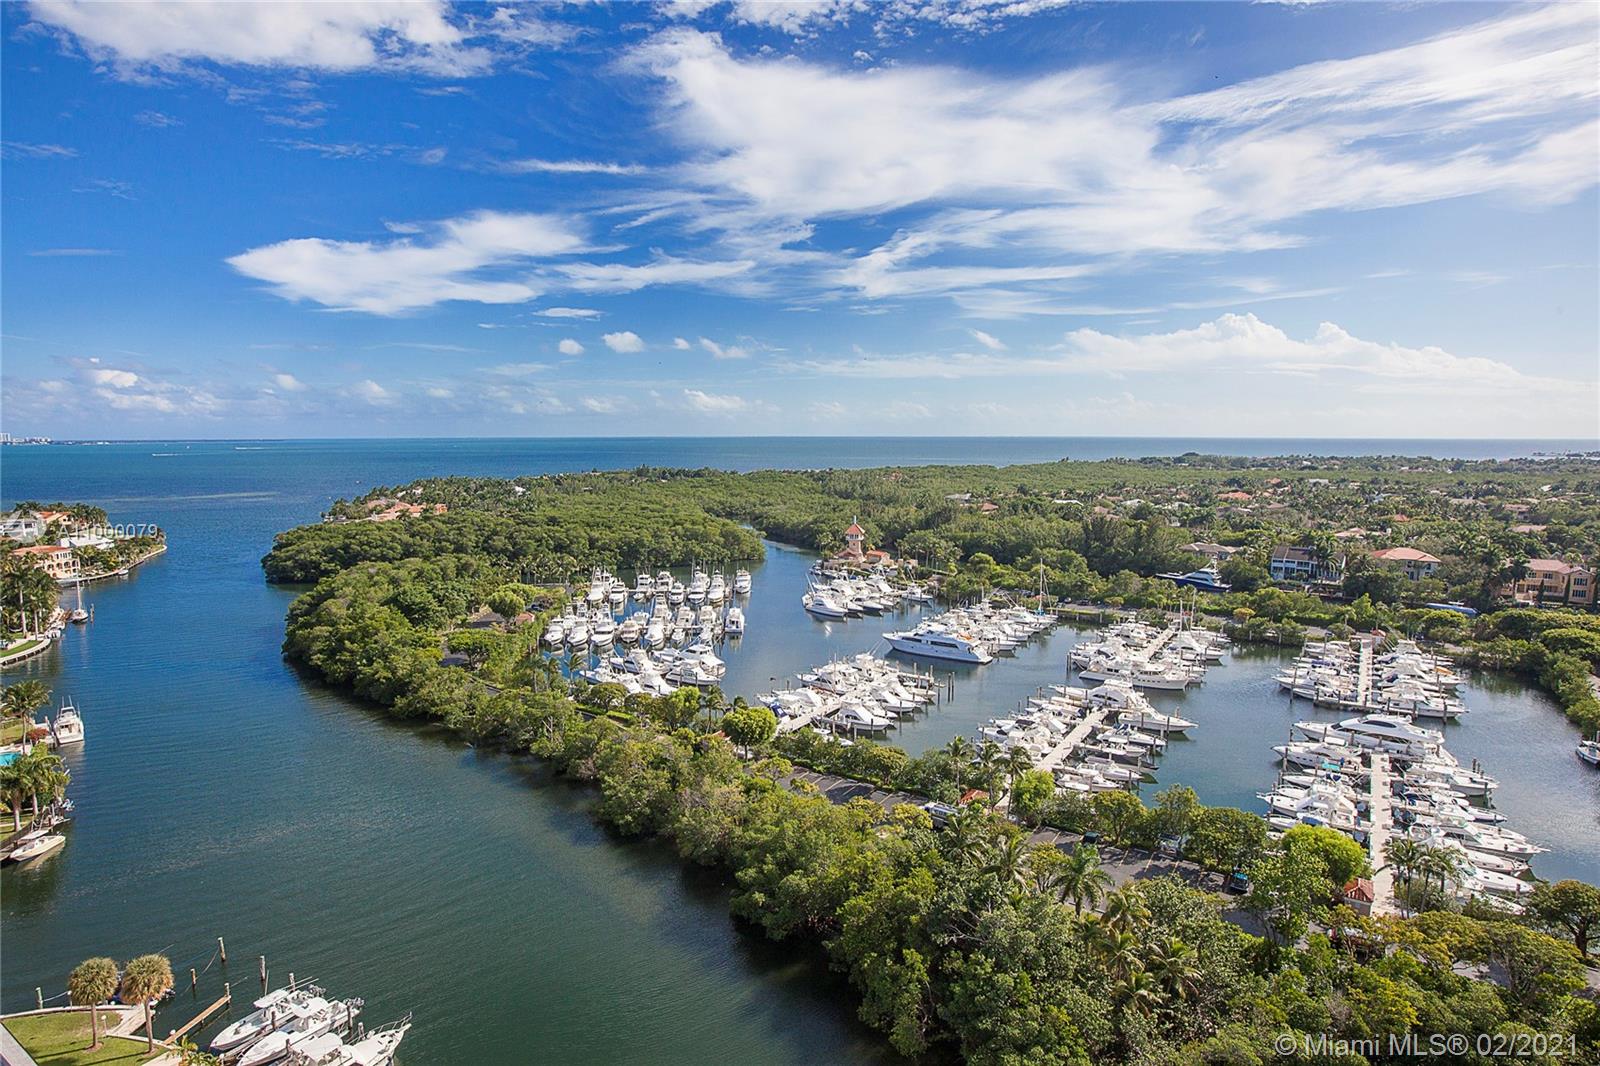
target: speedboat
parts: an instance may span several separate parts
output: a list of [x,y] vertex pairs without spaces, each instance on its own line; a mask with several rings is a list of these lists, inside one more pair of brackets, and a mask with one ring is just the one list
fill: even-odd
[[6,856],[11,862],[24,862],[41,857],[54,851],[64,845],[66,839],[64,835],[35,830],[18,838],[18,843]]
[[291,1005],[315,1008],[311,1005],[314,999],[319,1006],[325,1004],[314,987],[306,987],[296,990],[285,987],[268,993],[253,1002],[254,1011],[226,1027],[213,1038],[210,1045],[211,1051],[218,1053],[228,1052],[277,1027],[279,1019],[287,1020],[292,1016]]
[[1600,735],[1597,738],[1583,741],[1577,746],[1576,753],[1579,759],[1591,766],[1600,767]]

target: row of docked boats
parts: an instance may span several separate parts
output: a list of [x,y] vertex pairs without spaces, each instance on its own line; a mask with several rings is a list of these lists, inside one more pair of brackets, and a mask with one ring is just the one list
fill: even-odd
[[1069,652],[1069,663],[1084,681],[1120,681],[1138,688],[1165,691],[1181,691],[1202,681],[1209,666],[1220,662],[1229,645],[1228,637],[1213,631],[1189,628],[1184,619],[1161,629],[1134,620],[1111,625],[1097,640],[1080,642]]
[[665,568],[652,576],[647,570],[638,570],[632,588],[603,567],[593,570],[584,600],[591,608],[607,602],[614,609],[622,608],[630,596],[638,603],[660,598],[672,606],[687,604],[697,606],[704,604],[719,605],[735,596],[748,596],[752,588],[752,576],[748,570],[739,568],[730,580],[721,569],[709,571],[699,564],[694,564],[688,582],[683,582]]
[[14,837],[0,854],[0,861],[23,863],[42,858],[60,849],[66,842],[66,837],[60,830],[64,829],[71,820],[74,802],[64,797],[41,809],[31,821],[28,829]]
[[[1280,776],[1274,788],[1262,794],[1273,829],[1282,831],[1301,823],[1334,828],[1365,844],[1399,836],[1446,851],[1455,859],[1454,891],[1461,896],[1512,902],[1532,889],[1529,860],[1545,849],[1505,826],[1503,814],[1473,801],[1488,801],[1499,784],[1476,763],[1464,767],[1444,746],[1444,735],[1397,714],[1369,714],[1334,722],[1297,721],[1288,742],[1273,749],[1280,755]],[[1381,784],[1374,780],[1375,764],[1381,761]],[[1374,854],[1374,866],[1384,864],[1388,856]]]
[[704,639],[713,641],[742,636],[746,630],[746,618],[742,607],[732,604],[718,607],[707,602],[697,606],[682,603],[676,607],[658,597],[649,609],[636,610],[619,618],[605,603],[591,608],[585,601],[569,605],[563,614],[549,621],[541,638],[550,651],[567,650],[604,649],[618,644],[654,650]]
[[1308,642],[1289,668],[1275,677],[1280,688],[1319,705],[1352,711],[1451,721],[1467,712],[1455,694],[1462,681],[1447,658],[1423,651],[1414,641],[1400,640],[1389,650],[1380,651],[1372,637],[1359,637],[1346,641],[1329,640]]
[[992,662],[995,655],[1008,655],[1054,627],[1053,616],[1029,611],[1019,606],[981,602],[973,605],[953,609],[921,622],[910,630],[885,632],[884,639],[892,650],[908,656],[980,665]]
[[826,620],[840,620],[871,615],[880,615],[908,603],[932,603],[935,595],[921,585],[895,585],[881,574],[840,571],[818,564],[808,574],[806,591],[801,598],[802,608],[815,617]]
[[878,735],[892,728],[900,721],[922,712],[939,699],[942,683],[931,674],[905,670],[888,661],[865,652],[846,659],[834,660],[796,677],[797,685],[756,696],[778,716],[780,733],[809,728],[820,733]]
[[251,1013],[222,1029],[210,1042],[210,1050],[232,1066],[268,1066],[279,1062],[289,1066],[388,1066],[412,1023],[409,1015],[369,1033],[356,1022],[364,1007],[361,999],[331,999],[322,988],[308,983],[272,990],[253,1002]]
[[703,688],[721,684],[726,672],[726,662],[716,655],[712,645],[704,641],[698,641],[682,648],[669,647],[654,651],[641,647],[611,654],[579,674],[586,680],[596,684],[619,684],[630,694],[643,693],[655,696],[670,695],[684,686]]
[[1045,687],[1013,715],[995,718],[979,729],[979,737],[999,744],[1004,750],[1023,750],[1035,767],[1051,772],[1060,792],[1091,793],[1133,788],[1153,778],[1152,770],[1169,741],[1198,727],[1194,721],[1158,711],[1133,685],[1114,679],[1089,688],[1060,685]]

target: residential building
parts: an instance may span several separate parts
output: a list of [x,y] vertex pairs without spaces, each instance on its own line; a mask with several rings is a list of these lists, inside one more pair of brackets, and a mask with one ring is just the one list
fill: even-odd
[[15,512],[0,518],[0,536],[24,544],[34,543],[44,535],[47,523],[37,515],[20,512]]
[[1319,560],[1314,549],[1304,546],[1281,545],[1274,548],[1269,563],[1269,572],[1273,580],[1305,584],[1334,584],[1342,582],[1346,557],[1342,554]]
[[1441,563],[1440,559],[1428,553],[1409,547],[1393,547],[1372,552],[1372,557],[1381,562],[1398,565],[1408,580],[1416,581],[1432,577]]
[[1182,550],[1202,555],[1214,563],[1220,564],[1244,549],[1240,547],[1232,547],[1210,542],[1192,542],[1182,546]]
[[75,577],[77,573],[77,565],[74,550],[69,547],[57,545],[36,545],[14,549],[12,554],[25,557],[58,581]]
[[1506,587],[1502,592],[1520,603],[1556,603],[1584,607],[1594,606],[1596,602],[1596,577],[1593,570],[1580,564],[1568,563],[1562,560],[1544,558],[1527,560],[1524,576]]

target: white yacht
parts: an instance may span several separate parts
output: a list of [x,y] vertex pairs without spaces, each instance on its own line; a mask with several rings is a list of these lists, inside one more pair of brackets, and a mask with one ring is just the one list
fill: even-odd
[[937,628],[920,628],[910,631],[885,633],[884,638],[894,650],[908,655],[952,661],[979,664],[992,663],[993,656],[984,646],[961,634]]
[[290,1051],[286,1066],[386,1066],[393,1061],[401,1042],[411,1026],[409,1015],[399,1022],[371,1033],[353,1043],[348,1043],[335,1033],[326,1033],[305,1042]]
[[1079,673],[1083,680],[1106,681],[1123,681],[1136,687],[1167,691],[1183,691],[1191,682],[1192,678],[1188,672],[1176,670],[1150,663],[1128,659],[1102,658],[1093,661]]
[[803,595],[802,603],[806,611],[817,617],[833,619],[842,619],[847,617],[847,611],[845,607],[830,595],[819,591],[812,591]]
[[735,595],[749,595],[752,589],[752,577],[749,571],[741,568],[736,571],[732,588]]
[[669,585],[668,592],[668,600],[671,605],[676,606],[683,604],[686,597],[686,591],[684,586],[680,581],[672,580]]
[[738,636],[743,634],[745,630],[745,617],[743,611],[737,606],[728,608],[723,623],[724,632],[730,636]]
[[291,1004],[304,1008],[311,1006],[311,1000],[317,1001],[311,1010],[326,1004],[314,987],[307,986],[299,989],[279,988],[253,1001],[253,1012],[227,1026],[213,1038],[210,1044],[211,1051],[221,1053],[230,1051],[275,1028],[280,1019],[287,1020],[293,1016],[290,1009]]
[[586,622],[582,618],[573,620],[566,630],[565,637],[567,644],[572,647],[582,647],[588,644],[590,637],[590,631]]
[[51,725],[53,742],[59,748],[67,745],[83,743],[85,739],[85,730],[82,718],[73,704],[67,701],[58,711]]
[[1596,738],[1582,741],[1577,745],[1576,753],[1579,759],[1591,766],[1600,767],[1600,734]]
[[236,1066],[265,1066],[278,1060],[307,1042],[332,1030],[346,1029],[360,1013],[360,1000],[330,1001],[322,1000],[320,1008],[310,1009],[292,1004],[288,1005],[289,1020],[248,1045],[236,1061]]

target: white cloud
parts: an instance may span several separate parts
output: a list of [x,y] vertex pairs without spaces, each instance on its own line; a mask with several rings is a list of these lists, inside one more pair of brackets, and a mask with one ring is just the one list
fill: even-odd
[[278,388],[292,392],[304,391],[308,387],[292,374],[279,372],[272,375],[272,380]]
[[[881,298],[1009,289],[1022,293],[1058,292],[1064,282],[1127,266],[1131,258],[1267,250],[1306,242],[1291,226],[1316,212],[1372,210],[1495,192],[1534,205],[1568,201],[1600,176],[1596,5],[1556,5],[1500,15],[1414,45],[1282,71],[1208,92],[1153,102],[1132,95],[1147,82],[1113,67],[1077,68],[1019,80],[946,67],[904,64],[878,69],[837,68],[791,56],[738,55],[717,36],[679,27],[659,34],[631,53],[631,65],[662,83],[666,125],[692,155],[677,173],[689,189],[678,202],[693,228],[754,263],[745,284],[787,268],[790,283]],[[902,230],[866,253],[827,253],[799,244],[824,220],[876,216],[899,211]],[[770,5],[738,17],[793,29],[849,14],[850,4]],[[1002,17],[1008,4],[907,3],[946,25]]]
[[699,337],[699,345],[716,359],[742,359],[748,357],[749,352],[746,348],[736,345],[725,346],[705,337]]
[[394,402],[394,394],[376,382],[370,379],[363,379],[353,384],[349,390],[351,394],[371,405],[380,406]]
[[1007,349],[1006,344],[987,332],[971,327],[967,332],[984,347],[992,351],[1003,351]]
[[137,113],[134,117],[135,121],[143,125],[155,128],[169,128],[183,125],[183,121],[175,117],[156,110],[144,110]]
[[579,402],[579,406],[590,413],[601,414],[614,414],[627,410],[630,406],[625,402],[616,398],[591,396],[582,398]]
[[696,389],[686,389],[682,390],[684,402],[694,411],[709,414],[736,414],[752,409],[752,404],[740,396],[729,394],[715,394]]
[[602,341],[613,351],[619,353],[636,353],[644,350],[644,343],[638,335],[630,330],[603,334]]
[[675,337],[673,343],[673,347],[678,350],[688,350],[692,347],[690,343],[686,338],[680,337]]
[[592,174],[619,176],[635,175],[645,173],[647,168],[640,166],[599,161],[522,159],[502,163],[498,169],[513,173]]
[[83,0],[30,0],[28,11],[37,22],[68,33],[93,59],[114,63],[123,74],[134,75],[147,70],[174,71],[195,60],[243,66],[304,68],[338,72],[361,70],[408,70],[437,75],[473,74],[487,70],[490,54],[485,48],[469,46],[443,0],[364,0],[354,3],[324,3],[311,0],[277,0],[273,3],[236,3],[223,0],[124,0],[112,4]]
[[74,158],[79,154],[74,148],[52,143],[43,144],[11,141],[0,142],[0,155],[6,158]]
[[651,285],[707,283],[732,278],[750,271],[757,264],[750,260],[724,261],[697,261],[668,256],[643,265],[575,263],[558,268],[573,289],[588,292],[633,292]]
[[267,283],[285,299],[314,301],[332,309],[391,315],[448,301],[469,301],[492,304],[517,303],[540,295],[528,266],[531,261],[578,251],[585,245],[568,218],[544,214],[515,214],[484,211],[431,225],[429,242],[404,236],[388,241],[342,241],[319,238],[293,239],[248,250],[227,260],[240,273]]
[[95,368],[88,372],[89,380],[98,385],[105,385],[120,389],[132,388],[140,383],[140,376],[133,372],[119,369],[105,368]]
[[558,345],[558,349],[561,354],[568,356],[578,356],[583,354],[585,350],[584,346],[578,341],[572,338],[563,338]]
[[101,248],[73,247],[34,250],[27,253],[30,257],[43,257],[47,258],[66,257],[100,257],[122,255],[120,251]]
[[565,307],[556,306],[546,308],[533,313],[543,317],[565,319],[592,319],[601,317],[602,312],[596,309]]

